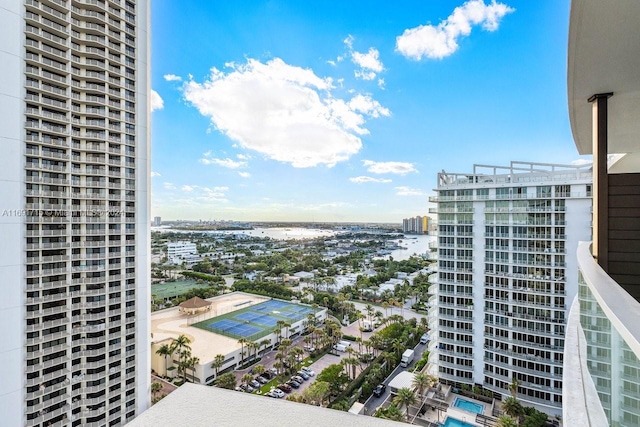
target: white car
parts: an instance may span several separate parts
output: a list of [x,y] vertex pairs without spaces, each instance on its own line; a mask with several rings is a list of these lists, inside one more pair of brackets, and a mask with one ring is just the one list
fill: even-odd
[[286,395],[285,394],[282,390],[275,388],[270,391],[270,392],[272,395],[278,398],[282,398]]
[[301,370],[311,377],[315,376],[315,372],[311,369],[308,367],[302,367]]

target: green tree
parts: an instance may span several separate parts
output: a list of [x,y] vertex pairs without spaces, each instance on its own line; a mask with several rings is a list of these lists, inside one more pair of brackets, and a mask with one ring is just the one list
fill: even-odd
[[230,372],[229,372],[221,375],[216,379],[215,384],[218,387],[232,390],[236,387],[237,383],[236,375]]
[[520,403],[515,398],[511,397],[507,397],[502,403],[502,411],[506,414],[516,419],[524,415],[524,409]]
[[153,398],[155,398],[157,393],[159,393],[162,389],[163,387],[161,383],[157,382],[153,382],[151,385],[151,390]]
[[211,366],[215,371],[216,379],[219,375],[219,371],[222,366],[223,366],[225,358],[225,356],[221,354],[217,354],[214,359],[211,365]]
[[343,370],[341,364],[334,364],[330,365],[317,375],[316,381],[324,381],[330,384],[331,393],[335,394],[339,393],[346,384],[350,381],[348,377]]
[[423,396],[425,390],[432,386],[433,380],[430,376],[426,374],[421,372],[415,373],[412,381],[412,385],[420,396]]
[[172,355],[173,351],[170,345],[166,344],[161,345],[156,351],[156,355],[157,354],[164,357],[165,365],[165,374],[166,376],[168,366],[167,365],[167,358]]
[[520,381],[516,378],[515,374],[512,378],[512,382],[509,384],[508,388],[511,394],[514,399],[518,399],[517,398],[518,387],[520,386]]
[[513,418],[507,415],[502,415],[498,418],[497,427],[516,427],[518,426],[518,422]]
[[244,348],[246,343],[247,344],[249,341],[245,338],[244,337],[237,340],[238,344],[241,344],[241,358],[240,365],[242,366],[244,363],[245,357],[245,353]]
[[414,391],[406,387],[399,389],[397,394],[393,401],[397,405],[399,409],[406,408],[406,411],[405,415],[408,421],[409,417],[409,406],[416,404],[418,400]]

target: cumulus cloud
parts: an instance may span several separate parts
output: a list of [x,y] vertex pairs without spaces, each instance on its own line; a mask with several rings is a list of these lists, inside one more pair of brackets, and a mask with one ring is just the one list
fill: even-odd
[[379,174],[385,174],[390,173],[404,175],[408,173],[414,172],[418,172],[414,165],[412,163],[404,162],[377,162],[369,160],[364,160],[363,164],[369,172]]
[[441,59],[454,53],[458,48],[458,40],[469,35],[473,26],[481,25],[484,30],[489,31],[497,30],[502,17],[516,10],[506,5],[492,0],[490,4],[485,4],[483,0],[470,0],[455,8],[451,15],[437,25],[427,24],[405,30],[402,35],[396,38],[396,50],[406,57],[416,60],[420,60],[424,57],[432,59]]
[[155,177],[160,177],[161,175],[160,173],[153,171],[152,171],[150,175],[152,178]]
[[390,179],[377,178],[366,176],[357,176],[359,177],[355,177],[349,178],[350,181],[356,183],[366,183],[370,182],[379,183],[389,183],[393,181]]
[[175,190],[176,188],[174,184],[169,182],[164,182],[163,185],[164,188],[168,190]]
[[396,193],[396,195],[401,196],[424,196],[425,194],[422,190],[410,188],[411,187],[402,186],[398,186],[400,187],[395,187]]
[[245,178],[250,178],[251,176],[252,175],[248,172],[240,172],[238,173],[240,177]]
[[172,74],[166,74],[163,76],[166,81],[182,81],[182,78],[179,76]]
[[163,99],[160,96],[156,91],[152,89],[150,93],[150,104],[151,112],[163,109],[164,105]]
[[182,191],[185,192],[191,192],[195,189],[193,188],[195,187],[187,185],[183,185],[181,188]]
[[372,46],[367,53],[361,53],[354,50],[351,54],[353,63],[361,67],[354,72],[356,78],[359,78],[365,80],[374,80],[378,74],[385,69],[379,58],[379,51]]
[[184,97],[205,116],[209,117],[215,128],[225,134],[242,148],[256,151],[271,159],[287,163],[299,168],[323,165],[331,167],[358,152],[363,145],[359,136],[370,133],[364,126],[367,119],[391,115],[389,111],[368,95],[357,95],[350,99],[342,99],[332,95],[333,79],[319,77],[311,70],[289,65],[278,57],[265,63],[249,58],[246,64],[234,64],[227,73],[213,69],[208,80],[202,83],[191,80],[184,85]]

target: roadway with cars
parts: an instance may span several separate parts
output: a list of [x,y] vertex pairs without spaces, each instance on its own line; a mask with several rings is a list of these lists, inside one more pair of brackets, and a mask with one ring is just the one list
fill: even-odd
[[427,349],[427,345],[423,344],[419,344],[414,348],[415,352],[414,360],[406,368],[399,365],[393,371],[383,382],[387,387],[380,397],[373,395],[364,403],[364,414],[369,415],[373,415],[378,407],[384,403],[390,394],[390,391],[387,385],[401,372],[411,370],[417,361],[421,359],[422,355]]

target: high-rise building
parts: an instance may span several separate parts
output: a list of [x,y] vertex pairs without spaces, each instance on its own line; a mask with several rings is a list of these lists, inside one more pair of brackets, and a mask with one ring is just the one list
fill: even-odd
[[438,174],[437,202],[438,224],[438,274],[432,289],[430,320],[433,330],[428,370],[443,381],[458,385],[480,386],[502,396],[510,396],[510,385],[517,382],[517,397],[523,404],[536,407],[550,414],[560,414],[562,401],[562,367],[567,306],[577,294],[577,263],[574,255],[579,241],[591,237],[591,165],[573,166],[513,162],[507,167],[475,165],[472,173],[454,174],[443,172]]
[[154,216],[153,225],[157,227],[158,227],[162,225],[162,222],[161,217],[157,216],[155,218]]
[[0,354],[0,424],[8,426],[36,426],[123,425],[149,406],[149,353],[149,196],[149,3],[145,0],[2,0],[0,9],[0,228],[1,323],[5,329]]
[[415,217],[407,218],[403,219],[403,232],[405,233],[422,234],[426,234],[428,231],[430,221],[429,217],[425,216],[417,216]]

